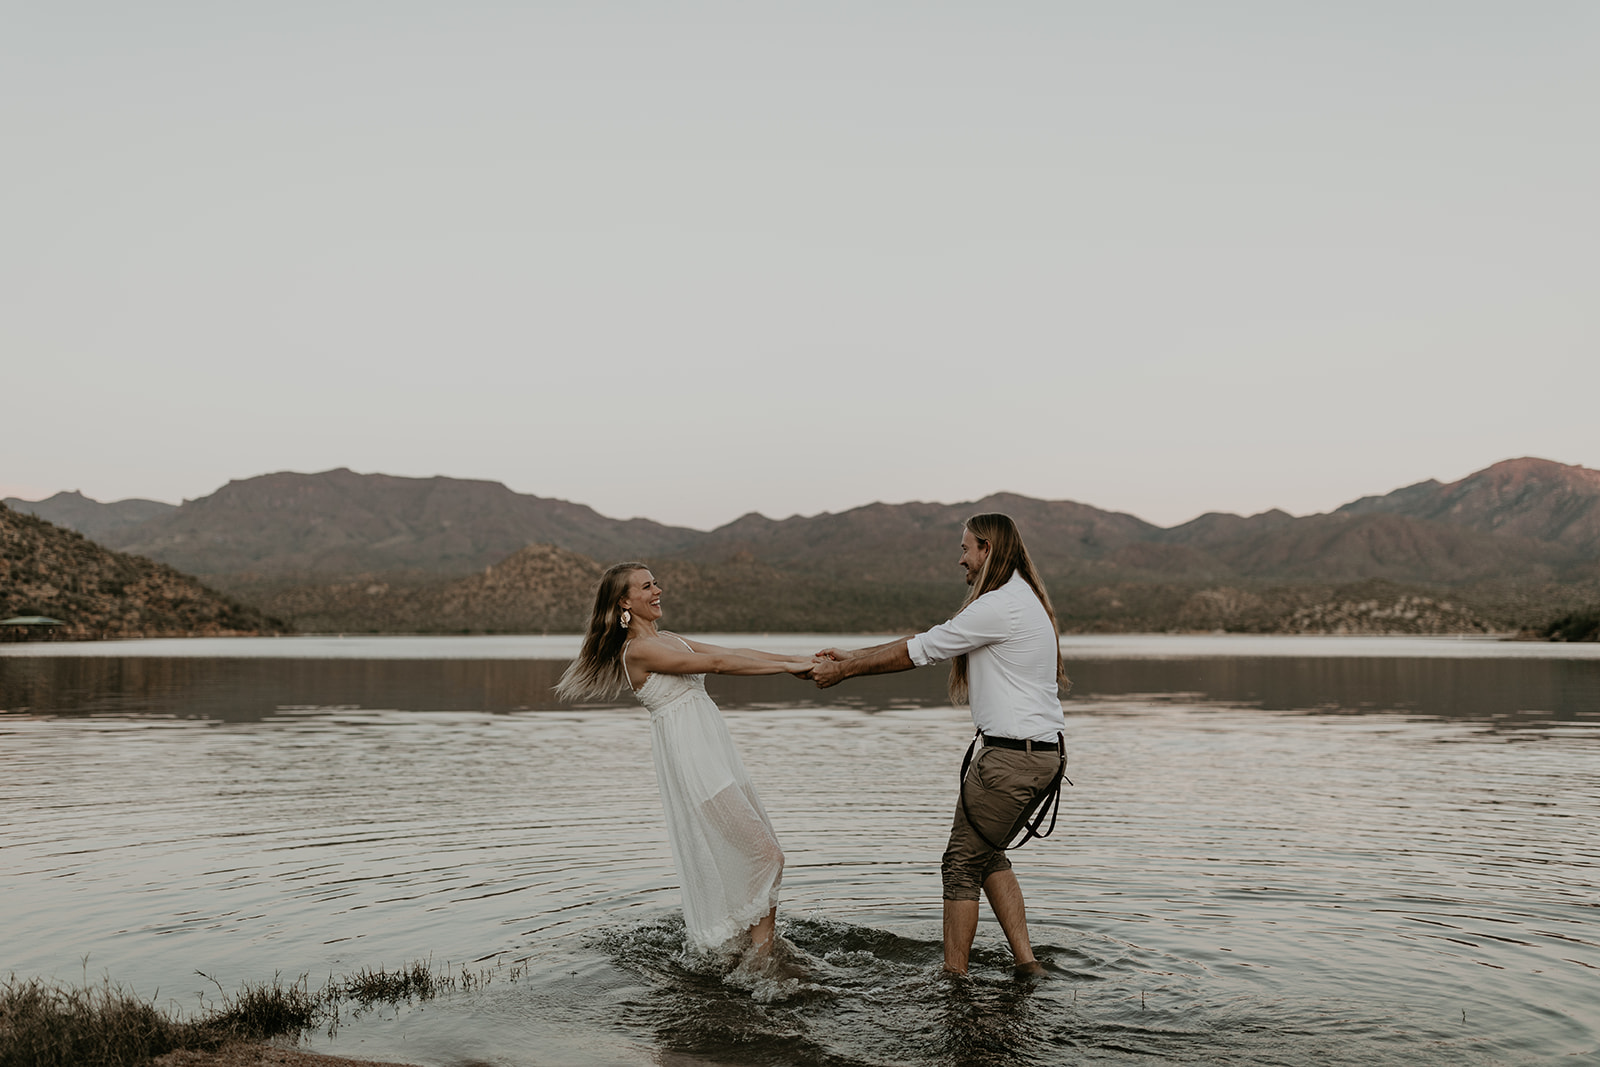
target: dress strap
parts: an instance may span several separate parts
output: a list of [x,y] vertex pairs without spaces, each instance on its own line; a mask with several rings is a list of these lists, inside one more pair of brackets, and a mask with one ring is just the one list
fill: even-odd
[[626,659],[628,648],[631,643],[631,637],[624,642],[621,654],[621,660],[625,679],[631,691],[637,693],[637,689],[633,687],[631,680],[631,674],[628,669]]

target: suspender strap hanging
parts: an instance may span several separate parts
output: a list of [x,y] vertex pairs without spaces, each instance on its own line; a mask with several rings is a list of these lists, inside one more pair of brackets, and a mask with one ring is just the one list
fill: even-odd
[[[1055,828],[1059,809],[1060,787],[1063,779],[1072,784],[1065,776],[1066,758],[1063,735],[1058,732],[1057,745],[1059,764],[1051,783],[1024,811],[1021,824],[1024,835],[1021,840],[1011,845],[997,844],[984,834],[970,815],[965,795],[965,783],[968,771],[973,761],[978,740],[982,735],[981,729],[975,735],[965,755],[959,777],[959,796],[962,811],[972,829],[988,847],[1000,851],[1023,846],[1033,839],[1051,836]],[[1050,823],[1048,829],[1040,830],[1044,820],[1046,807],[1050,808]]]

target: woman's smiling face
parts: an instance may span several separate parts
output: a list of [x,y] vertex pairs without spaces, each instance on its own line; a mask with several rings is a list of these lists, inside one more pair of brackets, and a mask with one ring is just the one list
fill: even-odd
[[648,569],[640,568],[630,573],[628,593],[621,605],[630,612],[634,618],[652,622],[660,618],[662,614],[661,603],[662,587]]

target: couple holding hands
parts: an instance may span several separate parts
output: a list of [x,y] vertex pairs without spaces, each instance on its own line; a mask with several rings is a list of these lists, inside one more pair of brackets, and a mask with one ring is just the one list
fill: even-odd
[[944,969],[964,975],[976,929],[981,889],[1008,939],[1018,974],[1042,974],[1029,940],[1023,896],[1005,851],[1019,831],[1035,837],[1046,807],[1058,792],[1065,764],[1064,718],[1057,689],[1067,686],[1052,605],[1012,519],[1004,514],[981,514],[965,521],[959,561],[970,589],[955,617],[923,633],[860,650],[828,649],[811,659],[709,645],[659,629],[662,588],[642,563],[620,563],[603,574],[582,649],[555,689],[564,700],[610,698],[629,688],[650,712],[653,757],[673,856],[681,880],[685,928],[691,948],[714,951],[731,943],[762,957],[771,951],[784,858],[773,828],[714,702],[705,693],[704,674],[795,674],[826,688],[855,675],[897,672],[949,659],[951,700],[968,703],[983,747],[969,752],[942,867]]

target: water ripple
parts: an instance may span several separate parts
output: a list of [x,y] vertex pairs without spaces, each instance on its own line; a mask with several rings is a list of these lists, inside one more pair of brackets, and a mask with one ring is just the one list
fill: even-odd
[[140,690],[141,710],[0,715],[0,888],[9,906],[0,965],[19,974],[78,978],[82,969],[184,999],[199,968],[229,984],[279,973],[320,975],[412,961],[522,961],[527,976],[454,1000],[352,1023],[328,1048],[429,1062],[744,1063],[894,1064],[1081,1063],[1501,1063],[1593,1055],[1600,1038],[1595,997],[1600,741],[1595,731],[1497,718],[1467,720],[1298,708],[1282,712],[1208,699],[1100,697],[1071,706],[1072,775],[1057,836],[1016,853],[1038,951],[1053,975],[1044,984],[1014,982],[999,933],[986,918],[966,983],[939,974],[938,864],[969,720],[949,706],[784,705],[771,687],[730,703],[729,721],[786,847],[784,928],[799,961],[791,987],[732,984],[682,958],[676,890],[653,782],[645,713],[633,708],[504,712],[375,707],[258,692],[248,672],[234,697],[219,683],[206,700],[270,708],[232,718],[182,715]]

